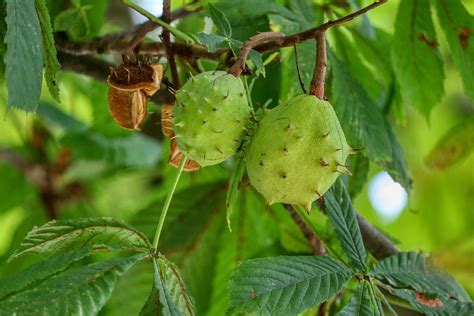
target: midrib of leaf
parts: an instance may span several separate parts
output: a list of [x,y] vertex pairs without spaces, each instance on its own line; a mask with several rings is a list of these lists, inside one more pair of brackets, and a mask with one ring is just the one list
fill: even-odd
[[[181,279],[180,275],[174,268],[171,264],[167,264],[168,269],[171,271],[177,283],[179,288],[179,292],[177,293],[175,293],[175,295],[179,295],[179,293],[187,293],[186,289],[184,285],[181,281]],[[184,299],[185,305],[188,312],[191,316],[193,314],[193,310],[189,304],[189,301],[186,299]],[[162,272],[160,268],[160,273],[161,277],[164,281],[165,278],[164,277],[163,270]]]

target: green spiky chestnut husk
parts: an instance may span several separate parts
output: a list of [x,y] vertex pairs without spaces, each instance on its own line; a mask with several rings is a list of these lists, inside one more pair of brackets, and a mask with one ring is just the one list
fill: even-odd
[[202,166],[214,165],[222,162],[236,153],[251,113],[246,94],[242,81],[234,76],[223,71],[211,71],[202,73],[189,79],[176,94],[176,105],[173,110],[174,118],[174,129],[179,149],[191,159],[196,161]]
[[322,196],[336,180],[341,173],[350,173],[344,164],[351,149],[347,143],[343,132],[334,110],[330,103],[311,95],[299,95],[268,111],[261,121],[248,149],[247,156],[247,169],[250,182],[263,196],[269,205],[277,203],[300,204],[309,210],[312,202]]

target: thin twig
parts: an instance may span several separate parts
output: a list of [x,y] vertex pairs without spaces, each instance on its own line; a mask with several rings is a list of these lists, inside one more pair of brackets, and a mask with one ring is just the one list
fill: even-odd
[[308,241],[314,255],[321,256],[326,254],[326,251],[321,241],[311,229],[305,222],[297,212],[292,205],[286,204],[283,206],[289,211],[290,215],[305,237]]
[[[175,89],[178,89],[180,86],[180,82],[176,64],[173,48],[170,38],[170,33],[167,29],[163,29],[162,38],[163,43],[165,47],[166,55],[168,63],[171,73],[172,77],[172,81]],[[171,20],[171,4],[170,0],[163,0],[163,13],[164,21],[168,24]]]
[[304,85],[304,81],[302,80],[301,73],[299,68],[298,53],[296,43],[294,46],[293,44],[294,50],[295,62],[297,74],[300,85],[301,88],[303,93],[306,94],[307,92]]
[[[314,28],[294,34],[283,37],[283,41],[273,42],[259,43],[253,48],[260,53],[264,53],[284,47],[289,47],[308,40],[314,39],[318,31],[324,31],[332,27],[351,20],[358,16],[367,12],[385,3],[388,0],[380,0],[364,8],[346,16],[336,20],[327,22]],[[122,54],[126,53],[130,43],[126,41],[117,41],[116,38],[107,37],[99,38],[92,41],[80,43],[73,43],[64,38],[56,38],[56,45],[58,49],[68,53],[77,55],[106,54],[115,53]],[[232,51],[228,48],[220,48],[215,52],[208,52],[206,47],[197,45],[173,43],[173,48],[176,55],[189,58],[194,58],[217,59],[221,56]],[[136,46],[134,50],[135,54],[161,56],[165,55],[165,49],[162,43],[141,43]]]
[[310,90],[310,94],[315,96],[323,100],[325,99],[324,89],[326,73],[327,64],[326,49],[326,42],[325,31],[320,31],[316,33],[316,58],[313,76],[311,81]]
[[233,66],[229,69],[229,73],[237,77],[241,74],[245,65],[248,55],[253,47],[263,43],[271,41],[277,43],[282,43],[285,37],[283,33],[277,32],[264,32],[258,34],[251,37],[245,42],[240,50],[239,54],[236,61]]

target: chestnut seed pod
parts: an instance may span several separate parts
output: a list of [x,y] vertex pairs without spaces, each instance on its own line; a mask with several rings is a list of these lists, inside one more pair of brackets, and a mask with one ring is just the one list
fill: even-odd
[[111,71],[107,79],[109,85],[115,89],[127,91],[138,90],[145,91],[146,95],[151,96],[159,90],[163,74],[163,67],[159,64],[151,64],[147,62],[140,62],[142,61],[134,62],[129,61],[122,64],[115,68],[111,68]]
[[147,97],[144,91],[138,90],[129,91],[116,89],[110,86],[108,96],[109,108],[112,116],[119,125],[124,128],[134,130],[140,130],[140,127],[147,115]]

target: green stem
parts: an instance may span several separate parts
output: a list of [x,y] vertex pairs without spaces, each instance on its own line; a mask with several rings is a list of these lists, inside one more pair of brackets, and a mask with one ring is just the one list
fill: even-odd
[[153,248],[156,253],[157,250],[159,241],[164,222],[168,210],[178,182],[182,173],[185,164],[187,160],[187,156],[183,156],[183,157],[179,165],[177,173],[171,188],[165,200],[156,230],[155,235],[153,242]]
[[146,17],[150,20],[158,24],[173,34],[176,38],[180,38],[182,40],[187,44],[192,44],[195,42],[194,41],[191,37],[168,24],[157,17],[150,12],[141,7],[130,0],[122,0],[122,4],[123,3],[134,10],[138,12]]

